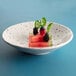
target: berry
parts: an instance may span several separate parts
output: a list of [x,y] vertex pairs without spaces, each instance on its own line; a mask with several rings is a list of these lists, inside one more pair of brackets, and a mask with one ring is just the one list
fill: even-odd
[[40,30],[40,34],[43,35],[44,35],[46,31],[45,31],[44,27],[41,27]]
[[33,29],[33,34],[36,35],[38,34],[38,29],[39,28],[35,27]]
[[43,38],[44,41],[47,42],[49,41],[49,35],[50,34],[46,33]]

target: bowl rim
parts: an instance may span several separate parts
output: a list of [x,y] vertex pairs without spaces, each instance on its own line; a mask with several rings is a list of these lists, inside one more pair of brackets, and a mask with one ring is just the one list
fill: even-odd
[[67,29],[67,31],[68,29],[71,35],[71,37],[65,42],[55,46],[45,47],[25,47],[19,46],[15,44],[12,44],[6,40],[5,41],[4,33],[7,29],[11,27],[14,26],[19,25],[17,24],[22,24],[30,22],[35,22],[33,21],[26,21],[28,22],[24,22],[16,24],[13,25],[8,27],[8,28],[6,28],[2,34],[2,37],[3,41],[12,46],[15,47],[26,49],[41,50],[48,50],[46,49],[50,50],[48,49],[54,49],[59,48],[67,44],[72,41],[72,40],[74,36],[72,30],[68,27],[59,23],[53,22],[53,23],[61,26]]

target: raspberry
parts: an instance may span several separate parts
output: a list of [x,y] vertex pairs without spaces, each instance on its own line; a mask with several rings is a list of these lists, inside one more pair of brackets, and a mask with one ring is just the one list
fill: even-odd
[[46,31],[45,31],[44,27],[41,27],[40,30],[40,34],[43,35],[44,35]]

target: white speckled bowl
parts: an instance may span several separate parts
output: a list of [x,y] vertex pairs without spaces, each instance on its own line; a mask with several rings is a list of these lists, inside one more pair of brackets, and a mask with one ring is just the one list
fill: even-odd
[[4,31],[2,35],[4,41],[9,44],[15,47],[20,49],[22,51],[32,54],[37,55],[41,55],[46,54],[52,52],[52,51],[57,49],[67,44],[72,40],[73,36],[73,34],[71,30],[67,27],[63,25],[56,23],[53,22],[53,26],[50,32],[52,34],[53,40],[52,38],[53,46],[51,47],[37,48],[31,47],[29,48],[28,44],[28,40],[29,32],[32,32],[33,27],[34,23],[35,22],[23,22],[25,23],[21,23],[11,26]]

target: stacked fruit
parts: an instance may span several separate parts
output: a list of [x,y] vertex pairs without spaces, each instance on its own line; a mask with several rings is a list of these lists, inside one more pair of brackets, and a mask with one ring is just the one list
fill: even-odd
[[49,23],[46,29],[45,30],[46,22],[46,18],[44,17],[40,20],[36,20],[34,24],[33,33],[34,34],[30,34],[29,37],[29,47],[45,47],[52,46],[52,35],[49,35],[49,32],[51,28],[53,23]]

